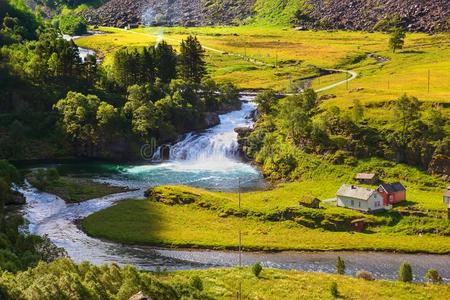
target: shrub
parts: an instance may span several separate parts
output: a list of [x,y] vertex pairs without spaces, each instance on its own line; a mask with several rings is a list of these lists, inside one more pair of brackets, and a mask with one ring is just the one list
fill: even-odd
[[359,279],[363,279],[369,281],[374,281],[375,279],[372,273],[368,271],[362,270],[357,272],[356,277]]
[[191,278],[191,282],[190,283],[192,287],[200,291],[203,291],[203,283],[200,277],[199,276],[195,276]]
[[338,256],[336,266],[337,274],[344,275],[342,274],[346,274],[345,273],[346,268],[344,260],[340,259],[342,258]]
[[425,278],[431,282],[434,283],[441,283],[443,281],[442,278],[439,273],[436,269],[430,268],[425,275]]
[[259,278],[261,272],[263,268],[262,269],[261,263],[257,262],[259,263],[255,263],[252,267],[252,272],[255,276]]
[[62,16],[60,20],[59,21],[59,27],[61,31],[65,34],[74,35],[81,35],[86,33],[87,31],[87,26],[85,21],[83,17],[70,14],[68,15]]
[[404,262],[400,267],[399,274],[399,281],[406,282],[412,282],[413,278],[411,265],[408,263]]
[[330,288],[330,292],[332,297],[334,298],[338,298],[339,296],[338,286],[336,282],[332,282]]

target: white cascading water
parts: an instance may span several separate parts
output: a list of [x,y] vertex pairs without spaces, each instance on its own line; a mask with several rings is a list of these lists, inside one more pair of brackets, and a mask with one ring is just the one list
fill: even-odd
[[[236,163],[240,157],[238,146],[238,135],[233,129],[240,127],[249,127],[253,126],[253,121],[250,114],[255,110],[255,105],[250,101],[254,98],[250,96],[242,96],[243,104],[241,110],[228,113],[220,116],[220,124],[201,133],[190,133],[183,137],[180,141],[173,145],[169,146],[163,146],[169,148],[169,161],[176,162],[186,162],[197,165],[207,164],[211,167],[214,164],[218,164],[222,168],[231,163]],[[155,152],[154,160],[161,161],[161,156],[162,148]]]

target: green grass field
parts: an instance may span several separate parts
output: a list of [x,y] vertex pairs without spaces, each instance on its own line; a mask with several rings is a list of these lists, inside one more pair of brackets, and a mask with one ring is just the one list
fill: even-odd
[[318,273],[309,273],[268,269],[262,271],[260,278],[254,276],[249,268],[243,269],[211,269],[203,271],[182,271],[158,276],[157,278],[168,283],[181,282],[189,283],[196,276],[200,277],[203,283],[204,292],[213,299],[235,299],[236,292],[240,290],[239,283],[242,283],[242,299],[268,299],[331,299],[330,287],[333,282],[337,283],[341,299],[406,299],[448,299],[450,295],[450,285],[410,284],[397,282],[381,281],[366,281],[345,276],[333,275]]
[[[314,168],[317,158],[309,158],[305,155],[304,170],[310,170],[303,174],[301,181],[281,184],[268,191],[247,192],[241,195],[241,208],[238,207],[238,195],[231,193],[212,192],[190,187],[180,186],[158,187],[152,190],[149,199],[142,201],[132,200],[124,202],[88,217],[83,223],[83,227],[89,234],[120,242],[185,247],[220,248],[237,248],[236,232],[240,226],[243,230],[244,246],[248,250],[362,250],[444,253],[450,253],[450,224],[447,220],[447,207],[442,201],[442,193],[445,188],[445,182],[413,168],[375,159],[359,162],[358,166],[352,167],[321,162]],[[392,211],[375,215],[367,215],[350,210],[336,207],[331,203],[322,203],[319,210],[300,207],[298,203],[304,195],[317,197],[322,200],[335,197],[335,193],[343,183],[354,183],[353,178],[356,172],[365,172],[381,168],[386,172],[385,182],[400,181],[407,187],[407,203],[396,207]],[[349,227],[350,221],[363,218],[368,225],[365,233],[353,233]],[[424,213],[423,218],[399,214],[405,211],[418,211]],[[295,214],[290,217],[277,217],[289,208],[295,208]]]
[[311,229],[291,221],[272,222],[268,221],[260,221],[255,218],[221,217],[217,212],[203,209],[190,205],[181,205],[171,206],[149,200],[129,200],[87,217],[83,222],[83,228],[89,235],[123,243],[132,244],[157,245],[161,246],[218,249],[238,249],[238,229],[242,229],[242,241],[244,250],[316,250],[320,251],[343,250],[420,252],[429,253],[450,253],[450,247],[449,238],[435,235],[409,236],[403,234],[385,233],[375,233],[371,234],[347,232],[336,232],[319,229]]
[[[156,43],[159,39],[164,39],[171,44],[178,46],[180,40],[190,34],[197,35],[202,44],[207,48],[209,69],[212,77],[219,80],[232,80],[244,89],[260,89],[273,88],[284,91],[290,90],[291,82],[317,74],[312,66],[323,68],[343,68],[355,70],[360,74],[359,78],[351,82],[349,89],[344,85],[323,93],[332,93],[338,95],[335,99],[328,101],[326,105],[338,104],[344,107],[349,107],[354,99],[358,99],[365,103],[392,100],[404,93],[414,95],[425,101],[448,103],[450,98],[450,61],[444,58],[450,56],[450,32],[432,36],[421,34],[408,34],[404,50],[394,54],[388,50],[388,35],[379,33],[336,31],[296,31],[288,27],[260,26],[183,28],[184,27],[162,28],[141,28],[129,31],[111,28],[100,28],[112,34],[85,37],[77,40],[77,45],[98,50],[103,58],[117,49],[123,47],[141,47]],[[370,53],[375,53],[381,57],[388,58],[387,62],[379,64],[373,59],[366,56]],[[326,79],[318,79],[313,82],[313,87],[322,87],[328,83]],[[249,62],[250,59],[271,65],[266,66]],[[431,74],[430,81],[430,92],[428,92],[428,70]],[[226,51],[227,56],[212,50]],[[349,90],[360,90],[349,94]]]

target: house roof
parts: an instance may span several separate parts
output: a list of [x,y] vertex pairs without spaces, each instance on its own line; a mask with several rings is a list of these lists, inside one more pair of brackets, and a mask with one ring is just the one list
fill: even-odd
[[398,183],[386,184],[381,184],[380,187],[381,187],[388,193],[393,193],[401,191],[406,191],[406,189],[401,183],[397,182]]
[[356,199],[363,200],[367,201],[370,197],[375,191],[370,189],[355,186],[351,185],[344,184],[337,192],[337,196],[341,196],[348,197]]
[[363,173],[358,173],[355,178],[358,179],[367,180],[371,180],[375,178],[375,174]]

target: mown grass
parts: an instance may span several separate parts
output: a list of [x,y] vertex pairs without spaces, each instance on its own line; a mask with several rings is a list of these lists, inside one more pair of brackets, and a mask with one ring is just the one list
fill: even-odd
[[430,299],[448,299],[450,295],[450,285],[416,284],[386,281],[367,281],[344,276],[314,273],[268,269],[263,269],[260,278],[255,277],[249,268],[242,269],[212,269],[197,271],[181,271],[157,276],[162,280],[169,283],[176,282],[183,282],[188,283],[196,276],[200,277],[203,283],[204,291],[213,299],[234,299],[242,286],[242,299],[332,299],[330,292],[331,283],[336,282],[342,299]]
[[123,187],[119,187],[101,183],[89,179],[70,177],[60,177],[59,179],[46,183],[45,185],[39,184],[33,176],[29,176],[28,179],[32,185],[39,186],[41,191],[56,195],[62,199],[69,203],[77,203],[113,194],[126,192],[130,190]]
[[243,247],[247,250],[317,250],[321,251],[338,250],[361,250],[442,253],[450,253],[449,237],[434,235],[413,236],[400,233],[359,233],[313,229],[301,225],[293,221],[263,221],[255,217],[240,218],[235,216],[223,216],[221,212],[201,208],[194,205],[168,205],[148,199],[146,200],[130,200],[122,202],[112,207],[87,217],[83,222],[83,229],[90,235],[128,244],[162,245],[166,246],[221,249],[237,249],[238,245],[237,232],[240,227],[242,231]]

